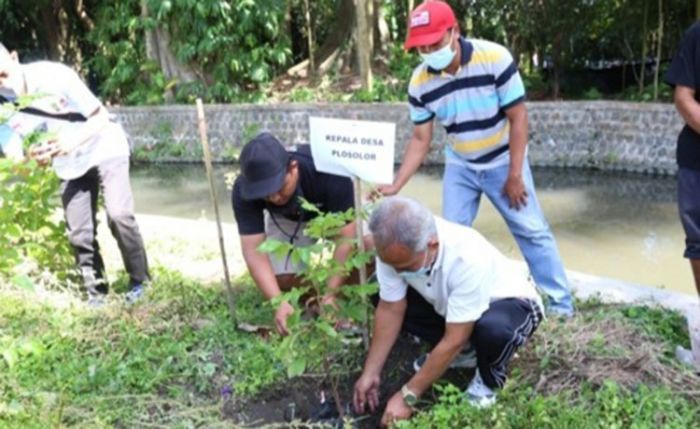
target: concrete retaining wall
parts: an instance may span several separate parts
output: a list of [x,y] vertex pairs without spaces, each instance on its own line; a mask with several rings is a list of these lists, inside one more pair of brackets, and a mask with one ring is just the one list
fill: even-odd
[[[530,160],[533,165],[545,166],[586,167],[649,173],[672,174],[676,171],[675,158],[676,138],[683,124],[672,104],[597,101],[593,102],[528,102],[530,125]],[[308,141],[308,116],[319,116],[396,122],[397,126],[397,163],[412,132],[412,125],[408,117],[408,109],[405,103],[370,104],[289,104],[267,105],[207,105],[206,110],[210,141],[216,160],[223,161],[234,159],[241,145],[259,131],[266,130],[275,134],[285,143],[299,143]],[[113,108],[133,139],[136,157],[160,161],[195,161],[201,159],[194,106],[174,106],[132,107]],[[437,125],[433,149],[427,162],[440,165],[443,161],[442,151],[445,135],[441,126]]]

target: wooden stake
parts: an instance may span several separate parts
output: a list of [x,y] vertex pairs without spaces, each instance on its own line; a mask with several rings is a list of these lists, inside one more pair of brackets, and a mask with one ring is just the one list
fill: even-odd
[[[356,226],[356,234],[358,238],[358,251],[361,253],[365,252],[365,248],[363,227],[362,206],[362,188],[361,181],[358,177],[353,177],[354,193],[355,220]],[[369,308],[365,315],[363,334],[363,340],[366,351],[369,349]],[[359,276],[360,284],[365,285],[367,282],[366,264],[362,264],[359,268]]]
[[223,265],[226,288],[226,296],[230,314],[233,322],[236,323],[236,314],[233,288],[231,284],[225,249],[224,240],[220,216],[213,178],[213,172],[211,154],[207,134],[207,128],[203,106],[201,98],[197,98],[196,102],[199,132],[200,132],[200,139],[203,150],[203,155],[209,186],[210,195],[214,209],[218,233],[219,242]]

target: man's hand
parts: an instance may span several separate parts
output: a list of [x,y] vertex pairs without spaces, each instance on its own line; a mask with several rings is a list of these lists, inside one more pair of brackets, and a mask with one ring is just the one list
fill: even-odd
[[286,301],[280,302],[280,304],[276,312],[275,317],[275,323],[277,332],[281,335],[285,336],[289,334],[287,326],[287,320],[290,315],[294,312],[294,307]]
[[398,194],[401,189],[401,187],[396,185],[397,184],[393,184],[389,185],[381,185],[377,187],[377,192],[382,195],[385,196],[392,196]]
[[397,392],[392,397],[387,404],[386,408],[381,420],[381,426],[385,427],[391,425],[397,421],[409,419],[412,415],[413,411],[405,402],[401,393],[402,392]]
[[523,176],[509,175],[503,189],[503,193],[508,199],[510,208],[517,210],[527,205],[527,201],[528,195],[522,177]]
[[366,409],[366,405],[369,405],[369,409],[372,413],[378,408],[379,402],[379,398],[380,376],[364,373],[363,373],[355,384],[353,398],[353,402],[356,414],[364,414]]
[[336,310],[338,310],[338,306],[336,302],[336,295],[333,293],[328,293],[322,297],[321,301],[321,305],[324,306],[328,306]]
[[29,158],[37,161],[41,165],[46,165],[50,163],[53,158],[58,155],[61,150],[57,140],[52,140],[47,142],[39,144],[32,145],[29,150]]
[[367,199],[373,202],[375,202],[383,197],[386,197],[396,195],[401,189],[401,187],[394,184],[389,185],[380,185],[376,187],[371,189],[367,195]]

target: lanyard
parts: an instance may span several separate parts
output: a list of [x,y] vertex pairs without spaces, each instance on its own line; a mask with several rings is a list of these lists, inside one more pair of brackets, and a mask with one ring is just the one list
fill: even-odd
[[[294,230],[291,235],[284,230],[278,222],[273,213],[270,210],[269,214],[273,222],[280,232],[286,236],[289,240],[289,244],[293,245],[302,224],[302,216],[300,215],[296,224]],[[284,268],[287,269],[288,265],[293,249],[292,247],[288,252],[285,259],[285,263]]]

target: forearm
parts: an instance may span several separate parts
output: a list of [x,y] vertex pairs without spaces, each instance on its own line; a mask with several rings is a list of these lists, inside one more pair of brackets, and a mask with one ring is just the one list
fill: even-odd
[[[352,249],[352,245],[348,243],[344,243],[336,247],[333,257],[340,264],[344,264],[348,257]],[[343,285],[346,276],[340,275],[333,275],[328,281],[327,285],[329,292],[334,293]]]
[[256,249],[252,251],[244,251],[243,253],[244,259],[251,275],[256,284],[263,294],[266,300],[271,299],[281,294],[279,286],[271,264],[267,255],[259,253]]
[[452,361],[460,352],[463,344],[447,340],[443,338],[430,353],[426,361],[418,372],[411,378],[407,384],[408,389],[419,396],[431,387],[433,383],[440,378],[447,369]]
[[394,185],[400,189],[405,185],[412,176],[419,168],[426,157],[430,149],[430,141],[426,142],[417,138],[414,135],[411,139],[407,147],[402,163],[394,181]]
[[375,314],[375,321],[371,345],[364,367],[364,373],[370,374],[378,376],[380,375],[387,358],[399,334],[404,315],[403,311],[399,313],[387,311],[378,308]]
[[676,107],[679,112],[688,126],[694,130],[695,132],[700,134],[700,104],[693,99],[695,98],[687,97],[679,100],[678,97],[675,101]]
[[522,169],[525,157],[527,142],[528,126],[527,117],[510,122],[509,139],[510,162],[509,173],[512,176],[522,176]]

